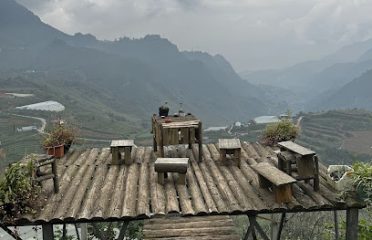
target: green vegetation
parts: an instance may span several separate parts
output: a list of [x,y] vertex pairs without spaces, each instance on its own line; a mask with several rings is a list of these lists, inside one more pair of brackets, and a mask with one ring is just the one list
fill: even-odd
[[298,128],[293,122],[288,119],[284,119],[277,123],[269,124],[268,124],[263,133],[262,139],[261,139],[264,144],[272,146],[281,141],[286,141],[293,140],[297,137],[299,133],[299,129]]
[[31,159],[26,165],[22,165],[19,163],[13,164],[5,171],[4,175],[0,180],[0,219],[5,218],[11,218],[23,213],[27,212],[32,210],[32,200],[34,200],[38,194],[39,188],[33,184],[32,179],[33,167],[33,163]]
[[45,134],[42,143],[43,147],[50,147],[57,146],[62,144],[71,145],[75,139],[75,134],[76,130],[73,129],[68,127],[64,124],[57,124],[53,129]]

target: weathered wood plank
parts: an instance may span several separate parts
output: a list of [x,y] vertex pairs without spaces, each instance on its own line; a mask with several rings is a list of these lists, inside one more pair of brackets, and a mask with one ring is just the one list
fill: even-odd
[[[221,172],[225,178],[227,183],[235,197],[238,201],[240,206],[245,209],[255,209],[255,206],[252,205],[244,193],[243,189],[241,189],[239,184],[238,184],[233,176],[227,167],[222,163],[218,165],[218,166]],[[208,144],[208,148],[214,161],[218,161],[219,159],[219,153],[216,146],[213,144]]]
[[[82,201],[79,198],[83,197],[86,190],[85,188],[80,189],[85,191],[80,194],[76,194],[77,190],[79,190],[80,184],[83,180],[86,173],[87,172],[88,177],[91,177],[91,174],[94,169],[94,165],[90,165],[89,162],[94,160],[98,154],[98,149],[92,149],[92,150],[83,165],[80,166],[78,171],[76,175],[72,177],[75,180],[71,182],[71,183],[66,190],[67,190],[62,197],[60,202],[59,207],[54,215],[57,218],[65,218],[67,210],[71,210],[70,208],[72,203],[76,205],[71,206],[77,208],[76,203],[77,201],[74,201],[74,199],[79,199],[78,204]],[[79,209],[73,210],[72,208],[73,213],[77,213]],[[87,184],[87,180],[86,183],[82,186],[86,188]],[[81,196],[81,197],[78,197],[78,195]]]
[[149,197],[150,195],[149,190],[150,186],[149,181],[150,180],[149,175],[149,164],[152,152],[152,148],[150,147],[146,147],[145,150],[144,156],[144,160],[142,163],[140,168],[139,185],[138,199],[137,212],[138,215],[148,215],[150,214],[149,201]]
[[[165,214],[165,195],[163,185],[159,184],[158,181],[158,177],[154,167],[154,161],[151,161],[149,165],[150,187],[151,205],[152,209],[151,209],[154,214],[159,215]],[[154,153],[153,154],[152,158],[155,159],[156,157]]]
[[286,141],[282,142],[279,142],[278,145],[280,147],[291,151],[301,155],[302,156],[313,155],[317,154],[315,152],[300,145],[291,141]]
[[119,165],[110,165],[106,175],[104,181],[103,187],[99,193],[100,194],[97,201],[94,206],[94,211],[93,215],[97,218],[101,218],[105,217],[105,213],[113,194],[115,183],[119,173],[120,167]]
[[203,145],[204,162],[207,164],[210,170],[217,187],[222,197],[222,201],[226,201],[227,203],[227,207],[228,207],[230,211],[238,211],[242,209],[239,205],[238,201],[236,200],[234,195],[226,182],[226,180],[221,173],[212,158],[208,148],[206,145]]
[[105,216],[108,216],[117,218],[121,217],[122,212],[122,208],[125,190],[126,188],[126,181],[128,173],[128,169],[129,168],[124,165],[122,165],[118,168],[120,168],[118,175],[118,176],[115,183],[113,183],[114,187],[113,194],[111,199],[111,203],[105,213]]
[[265,162],[266,163],[260,163],[251,166],[254,170],[267,179],[276,186],[279,186],[296,182],[296,179],[293,178],[287,174],[283,172],[277,168]]
[[[203,174],[200,169],[195,158],[194,152],[192,150],[188,150],[192,169],[194,173],[194,174],[188,174],[188,181],[191,189],[190,190],[193,197],[193,202],[195,209],[196,212],[202,212],[207,210],[209,212],[217,212],[217,208],[215,202],[214,202],[211,194],[208,189],[207,183],[204,179]],[[202,198],[200,195],[197,187],[196,184],[200,187],[200,191],[202,195]],[[203,200],[204,198],[205,204],[204,206]],[[194,180],[194,175],[195,173],[195,178]]]
[[221,149],[239,149],[241,148],[241,144],[239,139],[218,139],[218,148]]
[[91,187],[89,189],[82,205],[82,211],[79,216],[79,218],[85,219],[89,219],[93,217],[95,217],[90,214],[95,211],[93,211],[103,186],[106,174],[108,170],[107,166],[101,166],[96,169],[96,170]]
[[[227,206],[227,204],[223,199],[216,185],[215,181],[211,175],[210,170],[206,165],[206,161],[203,161],[198,163],[203,177],[206,184],[208,188],[208,191],[212,197],[215,204],[219,212],[224,212],[228,211]],[[194,153],[194,157],[199,155],[198,149],[197,147],[193,145],[192,148]],[[204,155],[205,151],[202,147],[203,153]],[[202,180],[198,179],[200,183],[200,181]],[[205,154],[204,157],[205,159]]]
[[[128,168],[128,175],[126,183],[126,187],[124,197],[124,202],[122,212],[122,216],[136,216],[136,205],[138,190],[137,184],[138,184],[139,173],[139,169],[138,164],[131,164]],[[139,158],[143,159],[144,151],[144,147],[139,147],[136,152],[136,154],[135,158]]]

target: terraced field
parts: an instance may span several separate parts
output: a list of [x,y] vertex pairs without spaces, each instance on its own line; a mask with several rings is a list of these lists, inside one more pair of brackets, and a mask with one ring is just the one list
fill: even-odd
[[17,159],[21,159],[25,154],[34,153],[38,153],[42,151],[40,143],[41,139],[39,134],[35,131],[23,132],[17,132],[16,129],[26,126],[35,126],[40,127],[41,123],[39,121],[31,119],[12,116],[0,113],[0,131],[1,135],[0,138],[1,143],[0,168],[0,172],[10,163]]
[[[368,151],[372,145],[369,141],[372,137],[368,138],[372,132],[372,113],[361,110],[350,110],[346,111],[332,111],[320,113],[314,113],[304,114],[301,123],[301,132],[300,136],[295,142],[313,149],[319,154],[323,162],[329,163],[340,163],[349,164],[355,160],[364,160],[366,161],[372,158],[372,151]],[[365,134],[360,134],[362,132]]]

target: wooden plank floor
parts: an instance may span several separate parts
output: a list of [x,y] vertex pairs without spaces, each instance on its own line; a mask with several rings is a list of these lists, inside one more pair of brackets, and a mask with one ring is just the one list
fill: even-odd
[[179,217],[145,220],[143,230],[144,240],[184,240],[188,239],[199,240],[238,240],[240,239],[239,235],[235,232],[234,224],[231,218],[227,216],[205,216],[203,217],[193,217],[183,218]]

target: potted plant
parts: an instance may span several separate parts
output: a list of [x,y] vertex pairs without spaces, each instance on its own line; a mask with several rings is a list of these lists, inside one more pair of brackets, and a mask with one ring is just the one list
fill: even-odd
[[42,146],[46,149],[48,155],[53,155],[56,157],[63,157],[64,155],[69,149],[75,138],[74,130],[68,127],[67,127],[63,124],[58,124],[49,132],[45,134],[45,136],[42,142]]

